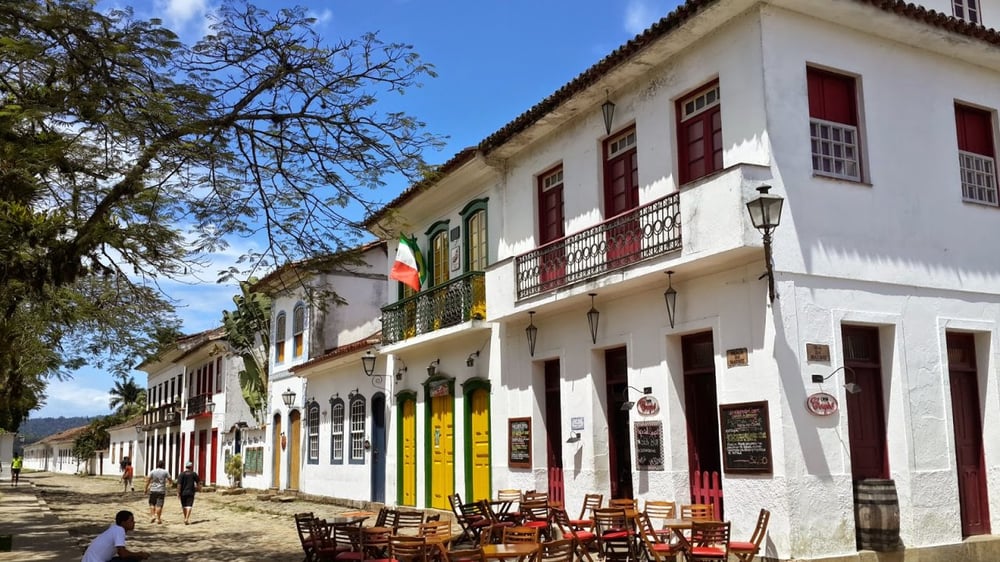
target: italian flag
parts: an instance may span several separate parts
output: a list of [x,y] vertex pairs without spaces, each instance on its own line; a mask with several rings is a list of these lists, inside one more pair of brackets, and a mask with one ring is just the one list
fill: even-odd
[[401,234],[395,262],[392,267],[389,277],[405,284],[419,292],[426,275],[426,270],[423,257],[415,240]]

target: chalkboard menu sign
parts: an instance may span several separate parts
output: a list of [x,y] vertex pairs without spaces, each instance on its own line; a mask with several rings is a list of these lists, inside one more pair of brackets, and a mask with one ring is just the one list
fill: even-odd
[[728,472],[751,473],[773,473],[769,425],[768,405],[766,401],[719,405],[722,438],[723,460],[724,469]]
[[648,422],[635,422],[634,428],[636,455],[636,467],[640,470],[664,470],[663,454],[662,421],[650,421]]
[[509,418],[508,425],[508,466],[511,468],[532,468],[531,451],[531,418],[527,417],[523,418]]

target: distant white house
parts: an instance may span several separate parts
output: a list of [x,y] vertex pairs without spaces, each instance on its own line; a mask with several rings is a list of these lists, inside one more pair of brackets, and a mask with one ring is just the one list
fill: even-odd
[[95,462],[78,463],[73,454],[74,439],[86,430],[88,426],[79,426],[46,437],[34,443],[24,446],[23,450],[24,458],[23,468],[27,469],[72,474],[80,473],[95,474]]
[[120,474],[123,460],[127,458],[131,463],[135,474],[146,474],[145,454],[142,444],[144,440],[144,432],[141,426],[142,416],[138,416],[125,422],[108,428],[109,440],[109,447],[98,459],[100,463],[98,474],[111,475]]

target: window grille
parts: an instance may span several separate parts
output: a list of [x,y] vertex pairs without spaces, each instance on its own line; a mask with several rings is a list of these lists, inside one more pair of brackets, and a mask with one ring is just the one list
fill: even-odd
[[959,150],[959,155],[963,200],[997,206],[998,198],[994,158],[966,151]]
[[810,121],[813,171],[818,174],[837,178],[857,181],[861,181],[858,153],[858,130],[856,126],[813,118]]
[[331,410],[331,462],[336,463],[342,463],[344,456],[344,406],[342,401],[332,405]]
[[351,442],[351,461],[363,461],[364,457],[365,414],[365,400],[360,397],[351,402],[351,432],[350,436]]
[[308,411],[308,460],[311,465],[319,462],[319,426],[320,410],[318,404],[313,404]]

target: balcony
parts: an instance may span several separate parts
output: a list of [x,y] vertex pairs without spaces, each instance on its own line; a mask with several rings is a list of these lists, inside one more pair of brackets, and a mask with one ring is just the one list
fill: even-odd
[[174,402],[148,409],[143,415],[142,426],[147,429],[154,429],[178,424],[179,420],[176,412],[179,407],[179,402]]
[[203,395],[195,396],[188,399],[187,404],[187,417],[188,419],[205,415],[210,415],[214,409],[214,405],[209,394],[205,394]]
[[384,345],[393,344],[419,335],[454,326],[475,319],[484,319],[486,315],[485,286],[484,272],[466,273],[441,285],[394,303],[382,308],[382,341]]
[[608,273],[682,248],[681,238],[680,197],[677,192],[612,218],[592,227],[549,243],[515,258],[515,270],[518,300],[553,290],[572,283]]

